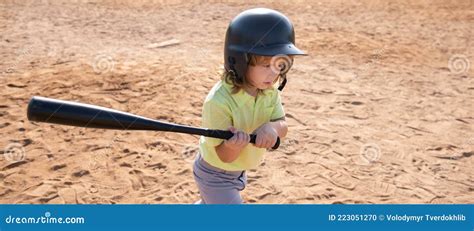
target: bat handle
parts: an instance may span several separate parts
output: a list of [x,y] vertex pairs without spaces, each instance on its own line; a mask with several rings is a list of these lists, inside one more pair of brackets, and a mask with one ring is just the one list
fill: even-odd
[[[208,130],[208,134],[206,136],[223,139],[230,139],[234,135],[231,131],[219,130]],[[257,135],[253,134],[250,134],[250,143],[251,143],[255,144]],[[278,148],[280,144],[280,139],[281,138],[277,137],[277,140],[272,149],[278,149]]]

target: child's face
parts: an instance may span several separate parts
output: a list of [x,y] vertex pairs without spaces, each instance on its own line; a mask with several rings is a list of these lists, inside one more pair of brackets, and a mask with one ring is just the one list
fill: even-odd
[[270,88],[276,81],[280,73],[278,72],[274,72],[275,68],[271,68],[271,62],[272,56],[257,56],[254,61],[254,63],[248,66],[246,77],[249,84],[259,89],[264,90]]

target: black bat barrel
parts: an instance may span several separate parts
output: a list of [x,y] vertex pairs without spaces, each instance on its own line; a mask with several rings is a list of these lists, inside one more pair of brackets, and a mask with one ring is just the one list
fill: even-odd
[[[94,105],[34,96],[29,102],[27,110],[27,116],[30,121],[41,122],[74,126],[92,128],[131,130],[143,130],[164,131],[200,135],[222,139],[228,139],[232,137],[233,133],[229,131],[217,130],[187,126],[155,120],[133,114]],[[253,133],[251,136],[251,143],[255,143],[256,137]],[[279,137],[273,149],[278,148],[280,142]]]
[[116,129],[137,130],[159,130],[163,129],[168,130],[171,125],[161,123],[157,124],[154,120],[132,114],[103,107],[92,105],[35,96],[29,101],[27,112],[27,116],[30,121],[42,122],[92,128]]

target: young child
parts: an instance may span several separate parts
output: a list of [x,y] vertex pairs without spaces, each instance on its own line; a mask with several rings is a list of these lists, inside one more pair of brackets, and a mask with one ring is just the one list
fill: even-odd
[[[193,167],[194,177],[200,192],[201,200],[195,203],[210,204],[238,204],[243,203],[240,193],[245,187],[247,180],[245,171],[256,168],[261,162],[266,149],[273,147],[278,137],[282,139],[286,136],[288,129],[285,119],[285,115],[279,92],[275,87],[277,82],[281,83],[278,89],[282,90],[286,82],[286,73],[291,66],[294,55],[305,55],[295,46],[294,29],[288,18],[279,12],[270,9],[258,8],[244,11],[231,21],[226,34],[224,53],[225,70],[220,81],[216,83],[207,96],[203,105],[202,118],[202,126],[210,129],[231,130],[235,135],[228,140],[224,140],[201,136],[200,141],[200,152],[196,158]],[[255,144],[251,144],[249,134],[256,134],[257,138]]]

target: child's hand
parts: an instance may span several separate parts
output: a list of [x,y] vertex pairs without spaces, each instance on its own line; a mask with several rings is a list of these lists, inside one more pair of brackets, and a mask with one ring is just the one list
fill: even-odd
[[250,141],[250,136],[244,132],[243,131],[239,131],[235,128],[234,127],[230,127],[229,130],[234,133],[234,136],[233,137],[229,139],[224,141],[224,145],[229,148],[236,150],[240,150],[244,148]]
[[272,148],[276,142],[278,137],[278,134],[275,128],[269,123],[265,123],[254,131],[253,134],[256,134],[256,139],[255,146],[261,148]]

